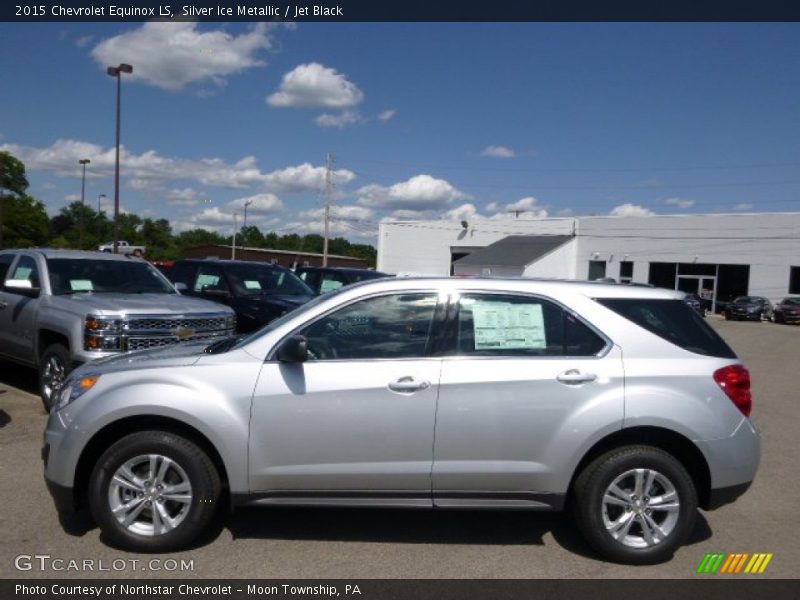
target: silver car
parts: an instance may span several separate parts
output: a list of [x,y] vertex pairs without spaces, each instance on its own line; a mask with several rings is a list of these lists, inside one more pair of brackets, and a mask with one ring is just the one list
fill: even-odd
[[349,286],[316,299],[249,336],[136,353],[90,363],[71,373],[48,420],[43,451],[46,479],[59,511],[87,505],[109,541],[132,550],[161,552],[186,547],[208,526],[223,496],[233,504],[570,510],[585,537],[603,558],[636,565],[667,560],[692,531],[698,506],[708,510],[734,500],[750,486],[760,461],[760,437],[750,420],[750,376],[729,346],[682,300],[681,292],[595,283],[486,279],[385,279]]

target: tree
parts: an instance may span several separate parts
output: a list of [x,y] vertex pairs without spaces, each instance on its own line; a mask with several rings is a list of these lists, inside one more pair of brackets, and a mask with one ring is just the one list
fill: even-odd
[[[0,249],[4,243],[10,243],[8,237],[11,233],[11,228],[16,227],[17,223],[8,217],[4,218],[4,205],[24,195],[29,185],[26,177],[24,164],[11,154],[3,151],[0,155]],[[4,241],[4,232],[6,236]]]

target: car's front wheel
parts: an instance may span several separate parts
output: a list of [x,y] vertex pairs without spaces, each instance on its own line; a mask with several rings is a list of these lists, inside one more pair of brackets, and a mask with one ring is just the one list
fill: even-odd
[[40,395],[45,411],[49,412],[56,401],[56,396],[72,368],[72,363],[69,351],[66,347],[60,344],[52,344],[45,349],[40,358],[39,365],[39,381]]
[[628,446],[610,451],[591,462],[577,477],[573,490],[574,510],[578,526],[586,539],[602,556],[613,561],[628,564],[653,564],[669,559],[677,548],[685,542],[694,527],[698,503],[695,487],[685,468],[671,455],[657,448],[646,446]]
[[207,453],[192,441],[176,434],[159,431],[142,431],[124,437],[107,449],[97,462],[90,479],[89,502],[92,514],[103,532],[112,544],[125,549],[142,552],[165,552],[184,548],[196,539],[208,526],[216,510],[221,491],[220,475]]

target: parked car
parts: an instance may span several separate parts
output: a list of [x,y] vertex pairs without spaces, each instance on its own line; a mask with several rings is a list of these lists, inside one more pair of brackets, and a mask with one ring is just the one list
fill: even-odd
[[338,289],[343,286],[366,280],[393,277],[390,274],[368,269],[333,267],[298,267],[294,272],[312,289],[316,295],[323,294]]
[[311,300],[314,295],[313,291],[291,271],[283,267],[266,263],[243,261],[198,259],[177,260],[172,267],[172,278],[176,286],[182,294],[205,298],[229,305],[237,314],[237,332],[247,333],[259,328],[280,316]]
[[46,409],[52,405],[55,393],[75,365],[126,352],[162,346],[184,341],[228,336],[234,332],[234,314],[230,309],[205,301],[180,296],[166,279],[146,261],[111,254],[63,250],[36,249],[32,250],[3,250],[0,254],[0,356],[38,369],[41,398]]
[[689,306],[699,314],[700,316],[705,317],[706,313],[705,303],[697,294],[687,293],[683,300]]
[[667,560],[693,531],[698,505],[709,510],[734,500],[746,490],[757,472],[761,438],[749,418],[752,405],[749,374],[730,347],[674,291],[588,283],[490,279],[391,279],[360,283],[320,296],[250,335],[139,354],[135,360],[113,359],[72,372],[47,423],[43,452],[45,477],[59,511],[73,510],[85,500],[109,543],[136,551],[163,552],[185,548],[208,528],[225,489],[233,505],[307,505],[558,510],[569,507],[581,532],[602,557],[634,565]]
[[[131,255],[136,257],[140,257],[144,256],[146,249],[144,246],[136,246],[130,244],[126,241],[121,240],[117,242],[117,254],[127,255]],[[98,246],[98,251],[108,253],[114,253],[114,245],[113,241]]]
[[800,323],[800,297],[787,297],[774,307],[773,318],[774,322],[779,323]]
[[156,267],[168,280],[172,281],[172,274],[174,267],[175,261],[170,260],[168,261],[150,261],[152,265]]
[[773,313],[773,308],[771,302],[767,299],[763,297],[753,296],[739,296],[726,305],[724,313],[727,320],[754,320],[758,321],[767,320],[771,320]]

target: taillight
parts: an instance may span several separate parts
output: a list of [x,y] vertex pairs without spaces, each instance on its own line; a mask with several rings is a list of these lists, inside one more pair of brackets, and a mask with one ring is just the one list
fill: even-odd
[[714,372],[713,377],[716,382],[722,389],[734,404],[745,416],[749,417],[752,409],[752,397],[750,389],[751,384],[749,371],[742,365],[737,364],[721,368]]

